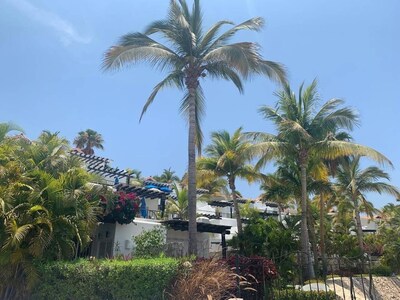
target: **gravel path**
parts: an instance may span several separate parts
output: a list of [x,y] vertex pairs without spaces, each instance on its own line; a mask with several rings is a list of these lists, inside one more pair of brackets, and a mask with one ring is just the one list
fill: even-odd
[[[396,277],[377,277],[373,276],[373,285],[372,294],[375,300],[389,300],[393,299],[400,300],[400,279]],[[341,280],[340,278],[328,279],[327,283],[331,290],[334,290],[333,285],[333,281],[335,285],[336,293],[340,299],[351,299],[350,288],[350,278],[344,278]],[[356,299],[366,299],[370,300],[369,293],[369,287],[370,283],[368,278],[353,278],[354,291],[354,295]],[[363,295],[365,290],[365,296]]]

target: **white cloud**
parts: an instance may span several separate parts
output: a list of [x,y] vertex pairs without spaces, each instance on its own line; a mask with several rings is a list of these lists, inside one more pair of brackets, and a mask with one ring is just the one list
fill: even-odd
[[68,45],[73,42],[82,43],[86,44],[91,42],[91,37],[83,36],[75,29],[73,25],[56,14],[38,7],[29,2],[25,0],[8,0],[8,2],[21,12],[31,19],[37,22],[54,30],[58,35],[62,43]]

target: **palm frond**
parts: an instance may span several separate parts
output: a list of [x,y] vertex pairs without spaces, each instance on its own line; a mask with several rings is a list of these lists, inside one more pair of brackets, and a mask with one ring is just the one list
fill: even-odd
[[277,159],[282,158],[288,155],[293,154],[294,150],[292,149],[292,145],[288,143],[275,140],[268,140],[266,141],[261,141],[256,144],[253,151],[259,155],[260,159],[256,165],[256,169],[260,169],[261,167],[265,166],[267,162],[271,161],[273,159]]
[[271,120],[276,124],[280,124],[285,118],[281,115],[280,114],[278,110],[268,106],[261,106],[258,110],[258,111],[262,116],[264,119]]
[[10,248],[18,247],[24,240],[26,236],[27,236],[34,226],[31,224],[26,224],[19,226],[16,221],[17,220],[12,220],[6,224],[6,231],[8,235],[8,236],[3,245],[3,249]]
[[259,47],[257,44],[249,42],[239,42],[241,43],[236,43],[222,46],[214,49],[206,54],[203,59],[208,62],[211,63],[223,61],[225,63],[231,68],[235,70],[245,78],[246,78],[253,73],[257,73],[260,67],[260,63],[262,60],[258,52]]
[[234,83],[235,87],[236,86],[240,93],[244,93],[243,85],[239,75],[236,72],[236,71],[231,68],[226,64],[223,62],[217,62],[208,64],[204,67],[206,71],[207,71],[211,78],[222,78],[228,80],[229,80]]
[[[191,30],[193,32],[197,42],[198,42],[203,39],[202,38],[202,27],[203,29],[202,23],[203,17],[199,0],[194,0],[192,9],[192,13],[188,16],[190,16],[190,20]],[[180,1],[183,2],[185,1]]]
[[277,136],[275,136],[275,135],[263,132],[243,132],[243,135],[250,140],[257,143],[258,142],[263,142],[267,140],[278,140]]
[[283,83],[287,81],[287,71],[284,65],[281,64],[276,62],[265,60],[260,60],[258,66],[257,73],[263,74],[267,76],[270,79],[274,81],[279,83]]
[[289,137],[290,135],[294,135],[301,139],[305,141],[310,142],[314,139],[313,138],[308,131],[304,128],[302,126],[300,123],[289,119],[285,119],[280,122],[279,126],[280,136],[285,136]]
[[176,71],[170,74],[160,82],[153,88],[153,92],[151,93],[144,106],[141,113],[140,117],[140,121],[150,105],[151,105],[157,95],[159,91],[167,87],[170,87],[175,86],[181,90],[184,86],[183,80],[184,76],[183,72],[179,70]]
[[369,183],[365,183],[362,187],[365,192],[376,192],[380,194],[385,193],[393,196],[397,198],[395,199],[400,199],[400,192],[398,188],[394,187],[394,186],[384,182],[376,181],[378,182]]
[[216,39],[215,40],[206,51],[205,54],[206,54],[218,47],[219,47],[225,43],[235,34],[239,31],[244,30],[260,31],[264,24],[264,19],[260,17],[256,17],[248,20],[242,23],[235,26],[224,33]]
[[[210,28],[205,34],[199,45],[199,49],[203,51],[203,52],[206,51],[208,46],[215,40],[216,36],[216,35],[223,25],[233,25],[234,23],[230,21],[226,20],[223,20],[216,23],[212,26]],[[201,53],[202,56],[205,53]]]
[[316,143],[312,152],[312,154],[325,159],[335,159],[341,157],[350,156],[352,155],[365,156],[370,158],[382,165],[386,165],[393,166],[390,160],[385,156],[379,152],[369,147],[358,144],[353,143],[346,141],[333,141],[329,140]]
[[103,62],[102,70],[116,70],[122,67],[128,63],[134,64],[140,61],[144,61],[153,66],[159,67],[162,69],[167,66],[174,66],[179,59],[178,55],[174,51],[152,39],[144,34],[136,32],[124,35],[116,46],[111,47],[106,53]]
[[0,123],[0,142],[4,140],[4,139],[7,134],[8,133],[12,131],[18,131],[23,133],[24,132],[22,128],[16,124],[11,122],[6,122],[8,123]]

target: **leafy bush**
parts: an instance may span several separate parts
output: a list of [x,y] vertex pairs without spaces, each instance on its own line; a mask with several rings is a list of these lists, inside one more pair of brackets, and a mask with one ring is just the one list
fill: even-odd
[[274,298],[272,299],[279,300],[285,300],[289,299],[294,300],[336,300],[337,298],[336,294],[333,291],[325,292],[309,291],[293,290],[275,290],[274,293]]
[[165,242],[165,231],[160,227],[156,227],[151,230],[144,231],[137,236],[133,237],[136,246],[135,248],[134,255],[137,257],[156,257],[162,254],[165,248],[166,243]]
[[180,264],[177,260],[170,258],[159,258],[155,259],[137,259],[128,261],[108,260],[96,260],[92,261],[80,260],[73,262],[62,262],[46,263],[38,266],[40,279],[40,282],[33,292],[32,299],[53,299],[57,300],[68,299],[87,299],[91,300],[104,299],[142,299],[147,300],[158,299],[162,299],[164,291],[178,272]]
[[294,254],[298,248],[298,241],[293,237],[298,236],[298,219],[294,217],[289,217],[285,218],[285,226],[280,222],[271,218],[265,220],[257,216],[251,216],[241,236],[234,236],[229,244],[238,249],[239,253],[245,256],[251,256],[255,255],[267,257],[273,260],[277,268],[281,278],[285,279],[285,281],[290,282],[293,280],[293,272],[296,261]]
[[271,281],[279,276],[275,264],[270,260],[264,257],[256,256],[247,257],[243,256],[232,256],[226,261],[233,270],[244,279],[245,279],[247,287],[243,290],[241,296],[248,297],[252,299],[257,296],[262,297],[268,292],[265,290],[266,284],[270,285]]
[[237,264],[239,268],[239,275],[246,277],[250,276],[255,278],[257,281],[262,282],[266,280],[271,280],[277,278],[278,274],[275,264],[270,260],[264,257],[256,256],[247,257],[243,256],[230,256],[227,261],[232,268],[236,268]]
[[382,276],[391,276],[393,272],[392,268],[389,266],[381,264],[378,265],[371,268],[371,273],[375,275]]

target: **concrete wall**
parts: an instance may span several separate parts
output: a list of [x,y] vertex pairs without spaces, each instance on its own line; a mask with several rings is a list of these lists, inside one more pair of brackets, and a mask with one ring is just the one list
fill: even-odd
[[156,227],[160,227],[165,228],[160,223],[152,220],[146,219],[136,218],[132,223],[128,224],[120,225],[122,224],[116,224],[115,236],[114,241],[114,250],[113,255],[122,255],[126,256],[131,255],[134,248],[133,236],[137,236],[144,231],[152,230]]
[[[172,256],[184,256],[188,255],[188,231],[179,231],[168,229],[167,232],[167,253]],[[209,256],[210,242],[209,233],[197,233],[197,246],[198,256],[208,258]]]
[[[188,231],[176,231],[171,229],[167,229],[158,222],[153,220],[136,218],[133,223],[124,225],[116,224],[115,227],[115,235],[114,240],[113,255],[122,255],[127,256],[131,255],[135,246],[132,237],[138,235],[144,231],[153,229],[160,226],[165,229],[165,235],[167,246],[166,252],[170,255],[175,256],[184,256],[188,254]],[[209,257],[210,243],[210,233],[198,233],[197,236],[198,256],[203,257]],[[218,238],[220,242],[220,234]]]

